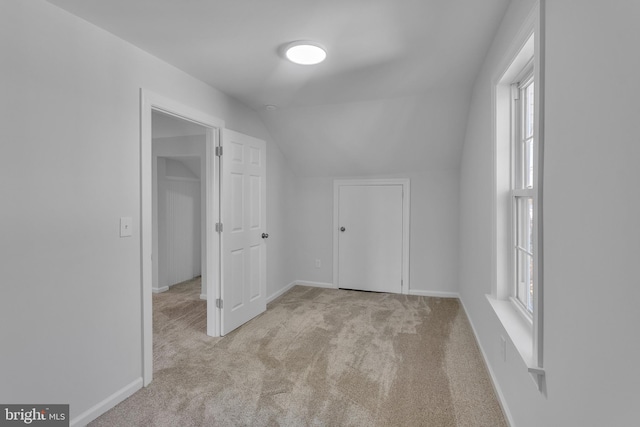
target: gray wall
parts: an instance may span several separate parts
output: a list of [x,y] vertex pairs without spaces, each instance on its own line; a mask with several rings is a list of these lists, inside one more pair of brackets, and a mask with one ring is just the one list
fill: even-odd
[[513,421],[517,427],[566,426],[636,425],[640,399],[640,341],[638,337],[640,291],[637,268],[640,251],[640,203],[638,196],[640,147],[637,128],[640,93],[637,74],[640,65],[637,44],[640,34],[637,18],[640,14],[640,3],[623,0],[604,2],[571,0],[546,2],[546,108],[544,189],[544,284],[544,365],[546,372],[546,394],[539,393],[514,348],[509,343],[506,363],[500,356],[500,336],[506,334],[484,296],[491,292],[491,196],[492,189],[491,80],[533,2],[521,0],[512,2],[476,82],[462,160],[460,225],[461,257],[460,288],[461,296]]

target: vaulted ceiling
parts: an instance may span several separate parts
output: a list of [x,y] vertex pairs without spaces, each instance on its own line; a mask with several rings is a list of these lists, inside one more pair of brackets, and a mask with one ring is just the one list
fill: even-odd
[[[107,30],[250,106],[257,111],[296,172],[302,175],[356,175],[402,173],[429,165],[458,166],[473,82],[509,0],[156,0],[48,0],[72,13]],[[328,53],[327,61],[315,66],[295,65],[283,59],[282,47],[295,40],[313,40],[323,45]],[[266,111],[265,104],[278,106],[275,111]]]

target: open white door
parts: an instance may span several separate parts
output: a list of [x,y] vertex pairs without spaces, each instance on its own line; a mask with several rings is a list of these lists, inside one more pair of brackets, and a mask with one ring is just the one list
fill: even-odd
[[225,129],[222,134],[221,179],[222,258],[221,275],[221,334],[225,335],[266,310],[266,226],[266,143],[261,140]]

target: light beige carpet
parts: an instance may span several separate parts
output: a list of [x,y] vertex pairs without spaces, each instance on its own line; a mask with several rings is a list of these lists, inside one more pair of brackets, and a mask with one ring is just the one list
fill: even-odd
[[223,338],[210,338],[205,335],[205,302],[198,299],[199,284],[197,280],[173,286],[170,291],[154,296],[154,379],[152,383],[93,422],[92,426],[463,426],[506,426],[468,322],[458,300],[302,287],[296,287],[270,304],[266,312]]

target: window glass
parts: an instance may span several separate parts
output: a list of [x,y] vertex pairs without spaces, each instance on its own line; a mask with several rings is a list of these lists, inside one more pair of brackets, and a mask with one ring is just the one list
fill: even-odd
[[530,253],[533,253],[533,200],[529,197],[517,197],[517,218],[516,216],[517,223],[516,230],[517,228],[517,246],[522,249]]
[[526,100],[525,105],[526,110],[525,119],[525,138],[529,138],[533,136],[534,122],[534,83],[532,82],[526,87],[525,94],[526,94],[525,99]]
[[524,142],[523,157],[524,157],[523,162],[524,186],[523,188],[527,188],[529,189],[533,188],[533,138],[528,139]]
[[516,297],[529,313],[533,313],[533,271],[534,267],[533,258],[533,231],[534,227],[533,218],[533,199],[529,197],[518,197],[516,203],[517,209],[516,220],[517,224],[516,229],[516,236],[517,240],[516,249],[516,267],[517,271],[516,278]]
[[518,271],[517,296],[518,301],[525,307],[528,312],[533,312],[533,257],[525,252],[523,251],[518,251],[517,262]]
[[515,230],[514,241],[514,278],[515,282],[514,289],[515,299],[532,315],[533,311],[534,281],[534,223],[533,219],[534,199],[531,191],[534,187],[534,135],[535,105],[533,76],[529,75],[518,84],[519,96],[515,98],[516,119],[514,124],[516,128],[515,134],[514,147],[515,152],[513,169],[515,174],[514,180],[513,209]]

